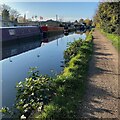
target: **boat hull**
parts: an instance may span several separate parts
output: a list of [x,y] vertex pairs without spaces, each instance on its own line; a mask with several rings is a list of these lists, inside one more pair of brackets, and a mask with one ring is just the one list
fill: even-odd
[[52,36],[54,36],[59,34],[63,34],[64,32],[64,28],[63,27],[59,27],[49,26],[42,26],[41,28],[43,32],[43,35],[44,37],[49,36],[47,37]]
[[10,27],[0,28],[0,32],[2,35],[2,39],[0,39],[0,41],[4,42],[11,41],[15,40],[20,39],[26,38],[39,35],[41,38],[43,36],[43,32],[42,32],[40,27],[34,26],[27,26],[23,27]]

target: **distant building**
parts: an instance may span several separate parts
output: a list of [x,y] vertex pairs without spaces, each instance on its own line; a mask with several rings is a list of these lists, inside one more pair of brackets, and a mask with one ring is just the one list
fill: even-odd
[[18,19],[18,23],[24,23],[24,17],[20,16],[21,17],[18,17],[17,21]]
[[55,26],[59,26],[60,24],[60,22],[52,20],[48,20],[46,21],[42,21],[41,24],[42,25]]

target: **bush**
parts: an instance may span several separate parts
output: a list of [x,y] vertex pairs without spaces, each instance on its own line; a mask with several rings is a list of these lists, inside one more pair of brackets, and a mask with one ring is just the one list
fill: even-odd
[[39,111],[41,111],[44,105],[49,103],[54,95],[55,95],[55,85],[52,78],[48,77],[49,76],[44,76],[38,75],[38,72],[34,70],[33,72],[32,70],[30,77],[26,78],[25,81],[21,82],[16,85],[17,90],[16,103],[16,107],[18,111],[19,109],[20,115],[25,115],[27,117],[30,115],[33,110],[39,109]]

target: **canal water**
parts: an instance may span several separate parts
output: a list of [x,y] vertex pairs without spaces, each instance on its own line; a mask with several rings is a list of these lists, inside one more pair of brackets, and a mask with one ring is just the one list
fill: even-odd
[[[31,43],[26,43],[15,47],[14,45],[5,49],[6,50],[6,54],[10,57],[4,59],[0,61],[0,66],[2,66],[2,80],[0,81],[2,84],[2,88],[1,87],[0,90],[2,89],[2,95],[0,99],[1,100],[2,98],[2,104],[3,108],[5,106],[11,107],[14,103],[15,99],[16,91],[15,87],[17,82],[23,81],[28,75],[28,70],[29,72],[30,67],[37,67],[40,72],[40,74],[46,74],[50,76],[51,76],[54,74],[50,71],[53,70],[57,74],[59,74],[62,70],[64,68],[60,67],[64,64],[60,61],[63,61],[64,60],[63,56],[64,50],[66,50],[67,46],[67,43],[72,42],[76,39],[83,38],[81,39],[85,39],[85,34],[81,34],[83,35],[73,33],[67,36],[62,35],[58,37],[46,39],[44,43],[40,43],[40,41],[37,41],[36,44],[34,39],[34,44],[30,42]],[[11,54],[11,56],[9,55],[8,54]],[[11,51],[11,53],[8,52]],[[19,51],[24,51],[22,52]],[[18,55],[17,53],[18,51]]]

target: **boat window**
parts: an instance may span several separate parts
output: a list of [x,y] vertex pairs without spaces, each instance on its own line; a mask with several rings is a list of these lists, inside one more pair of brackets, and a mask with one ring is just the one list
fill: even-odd
[[15,35],[15,30],[13,29],[9,29],[9,34],[11,35]]

